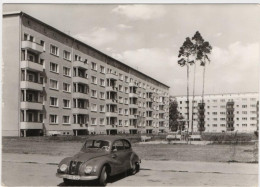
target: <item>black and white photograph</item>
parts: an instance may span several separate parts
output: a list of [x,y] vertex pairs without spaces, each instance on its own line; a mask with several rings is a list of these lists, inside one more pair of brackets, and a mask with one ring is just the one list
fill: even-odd
[[72,1],[44,2],[11,2],[5,1],[2,5],[1,72],[1,142],[1,186],[237,186],[258,186],[258,147],[259,118],[260,6],[256,3],[169,3],[156,1],[152,3],[122,2],[93,3]]

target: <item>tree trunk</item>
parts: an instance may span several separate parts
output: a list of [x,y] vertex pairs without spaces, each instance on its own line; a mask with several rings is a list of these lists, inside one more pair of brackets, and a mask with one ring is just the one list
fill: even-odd
[[194,113],[193,115],[194,109],[194,105],[195,91],[195,82],[196,78],[195,74],[196,72],[196,63],[194,63],[194,70],[193,85],[193,91],[192,106],[192,112],[191,116],[192,114],[191,125],[191,134],[193,134],[193,125]]
[[187,62],[187,119],[188,131],[189,133],[189,65]]
[[[204,103],[204,96],[205,82],[205,73],[206,65],[206,61],[203,68],[203,82],[202,95],[202,103]],[[205,62],[205,58],[204,56],[204,60]]]

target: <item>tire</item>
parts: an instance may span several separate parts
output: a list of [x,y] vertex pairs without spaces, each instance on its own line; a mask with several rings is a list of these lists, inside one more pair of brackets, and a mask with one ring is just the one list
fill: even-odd
[[63,181],[65,185],[71,185],[73,183],[72,180],[64,178],[63,177]]
[[103,167],[100,174],[98,181],[99,185],[102,186],[106,186],[108,178],[108,173],[106,167],[107,166],[103,166]]
[[138,162],[137,161],[134,165],[133,163],[132,169],[131,167],[130,174],[133,175],[134,175],[139,172],[140,168],[140,166]]

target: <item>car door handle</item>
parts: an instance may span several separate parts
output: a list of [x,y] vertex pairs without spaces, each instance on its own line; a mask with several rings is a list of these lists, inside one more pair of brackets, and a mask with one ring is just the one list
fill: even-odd
[[112,158],[116,158],[117,156],[118,155],[114,154],[113,153]]

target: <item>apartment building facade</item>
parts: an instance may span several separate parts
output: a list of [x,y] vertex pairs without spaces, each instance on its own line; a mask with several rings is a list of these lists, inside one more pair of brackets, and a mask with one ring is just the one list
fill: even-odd
[[[228,132],[232,131],[243,132],[248,132],[248,133],[256,131],[258,128],[259,95],[259,94],[257,93],[243,93],[239,94],[220,94],[204,95],[204,105],[202,102],[202,96],[195,96],[193,107],[193,133],[198,131],[201,123],[204,128],[204,132]],[[185,120],[187,119],[187,106],[189,110],[189,129],[191,133],[192,119],[192,96],[189,97],[189,107],[187,104],[187,96],[178,96],[173,98],[178,102],[178,110]]]
[[146,75],[76,39],[22,12],[14,12],[3,14],[3,61],[2,126],[3,136],[20,136],[60,134],[69,135],[102,134],[133,133],[155,133],[168,131],[169,125],[169,87],[162,83]]

